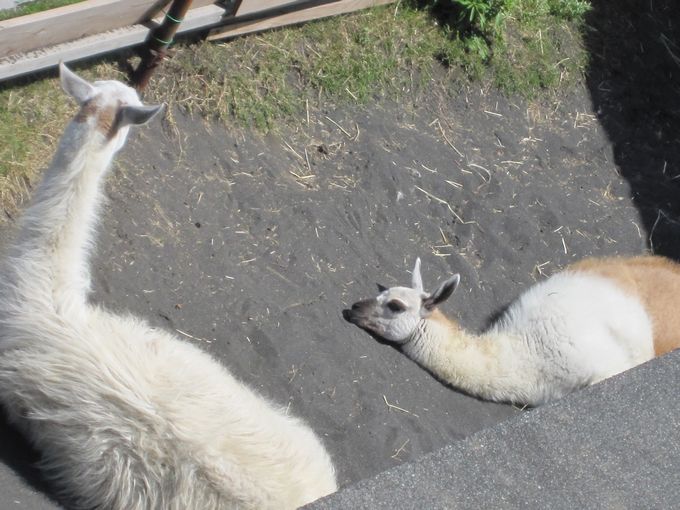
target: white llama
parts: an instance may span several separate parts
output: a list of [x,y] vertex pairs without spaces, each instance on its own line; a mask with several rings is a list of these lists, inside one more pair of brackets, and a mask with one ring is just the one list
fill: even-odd
[[222,365],[194,346],[133,317],[115,315],[88,303],[89,281],[88,266],[104,175],[115,153],[123,146],[130,125],[144,124],[162,108],[142,105],[134,90],[116,81],[86,82],[61,65],[61,86],[80,104],[80,110],[65,131],[56,155],[23,218],[0,277],[0,399],[11,419],[41,452],[44,472],[72,506],[80,508],[184,510],[229,508],[286,509],[297,507],[337,490],[332,462],[319,439],[304,423],[290,416],[234,378]]
[[412,287],[382,288],[377,298],[356,302],[350,310],[343,310],[344,318],[375,336],[399,346],[404,353],[443,381],[470,394],[486,399],[536,406],[560,397],[576,389],[595,383],[680,346],[680,315],[677,311],[677,301],[680,296],[680,265],[662,257],[646,256],[630,258],[586,259],[533,286],[514,301],[488,330],[478,335],[467,332],[440,312],[437,306],[451,296],[461,279],[457,274],[446,280],[432,294],[424,291],[418,258],[412,274]]

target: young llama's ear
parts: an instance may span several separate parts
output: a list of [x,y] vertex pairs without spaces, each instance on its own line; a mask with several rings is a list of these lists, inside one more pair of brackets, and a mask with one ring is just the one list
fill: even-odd
[[422,279],[420,267],[421,267],[421,261],[419,257],[418,257],[415,262],[414,268],[412,274],[412,288],[420,292],[424,292],[423,282]]
[[156,115],[164,109],[166,105],[162,104],[161,105],[141,106],[125,106],[120,109],[116,127],[121,128],[132,125],[141,125],[147,123]]
[[94,87],[88,82],[69,70],[63,62],[60,62],[59,66],[61,86],[64,91],[75,99],[79,105],[81,105],[94,95]]
[[453,293],[457,287],[460,281],[460,274],[456,274],[451,277],[440,284],[438,288],[429,296],[423,300],[423,307],[429,311],[432,311],[435,307],[449,298]]

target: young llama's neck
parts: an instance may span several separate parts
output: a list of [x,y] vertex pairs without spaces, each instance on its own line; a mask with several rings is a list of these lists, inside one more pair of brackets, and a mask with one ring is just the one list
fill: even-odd
[[102,116],[95,113],[86,116],[83,109],[67,127],[44,179],[38,187],[32,202],[19,223],[19,234],[10,254],[9,274],[13,281],[6,282],[25,299],[34,301],[40,300],[43,305],[60,308],[85,304],[90,287],[89,259],[100,200],[102,179],[113,158],[116,148],[104,133],[110,132],[104,128]]
[[444,316],[439,310],[435,309],[429,317],[421,320],[418,327],[409,341],[402,346],[402,350],[410,357],[442,380],[465,392],[488,400],[518,402],[522,401],[525,393],[522,382],[517,376],[517,364],[513,358],[513,350],[509,347],[511,339],[498,333],[477,335],[466,332],[458,324]]

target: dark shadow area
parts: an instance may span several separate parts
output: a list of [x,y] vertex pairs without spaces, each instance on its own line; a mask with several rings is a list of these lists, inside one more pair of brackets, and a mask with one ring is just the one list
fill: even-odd
[[52,489],[41,473],[37,466],[40,460],[40,455],[16,429],[9,423],[4,410],[0,408],[0,437],[3,439],[0,442],[0,462],[8,467],[13,471],[29,486],[34,490],[43,494],[58,506],[59,502]]
[[654,0],[643,2],[628,0],[613,2],[606,0],[592,0],[593,10],[588,14],[585,41],[590,60],[587,78],[594,110],[612,142],[615,162],[624,178],[629,182],[633,200],[639,210],[650,248],[656,253],[680,260],[680,9],[677,0]]
[[453,2],[441,2],[429,0],[410,0],[410,4],[428,12],[437,22],[441,26],[452,26],[450,27],[461,25],[462,11],[459,5]]

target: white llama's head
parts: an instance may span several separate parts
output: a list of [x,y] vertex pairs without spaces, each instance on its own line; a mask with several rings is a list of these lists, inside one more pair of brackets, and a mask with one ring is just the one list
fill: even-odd
[[90,83],[69,70],[64,64],[60,63],[60,79],[63,90],[75,99],[81,109],[75,118],[76,122],[91,123],[93,127],[105,136],[105,142],[116,152],[124,145],[130,126],[144,124],[150,120],[163,109],[164,105],[157,105],[147,106],[143,105],[134,89],[118,81],[97,81]]
[[397,344],[402,344],[410,340],[417,330],[422,319],[427,318],[439,304],[450,297],[459,283],[461,277],[456,274],[440,284],[431,294],[424,291],[420,269],[420,259],[417,258],[413,269],[411,288],[405,287],[398,287],[386,288],[379,286],[380,292],[377,297],[360,301],[353,304],[351,308],[343,310],[343,317],[348,321],[358,326],[373,335],[383,340]]

